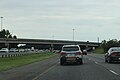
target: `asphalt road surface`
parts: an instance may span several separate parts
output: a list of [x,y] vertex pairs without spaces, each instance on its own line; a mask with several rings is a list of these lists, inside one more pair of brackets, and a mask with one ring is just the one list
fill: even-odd
[[86,56],[85,54],[84,59],[84,63],[83,65],[79,65],[71,64],[61,66],[59,63],[59,56],[56,56],[50,59],[38,62],[24,66],[17,68],[2,72],[0,72],[0,80],[120,80],[120,63],[111,63],[113,64],[105,63],[104,60],[104,56],[102,55],[90,54]]

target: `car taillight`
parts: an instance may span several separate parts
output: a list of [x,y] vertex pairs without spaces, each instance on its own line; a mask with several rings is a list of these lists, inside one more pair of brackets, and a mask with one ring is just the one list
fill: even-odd
[[117,53],[111,53],[111,56],[117,56]]
[[81,55],[83,53],[79,52],[76,52],[76,55]]
[[65,52],[61,52],[61,55],[67,54]]

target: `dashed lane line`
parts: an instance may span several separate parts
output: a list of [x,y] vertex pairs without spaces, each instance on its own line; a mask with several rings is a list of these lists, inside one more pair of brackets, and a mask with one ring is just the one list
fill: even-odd
[[97,62],[95,62],[95,64],[100,64]]

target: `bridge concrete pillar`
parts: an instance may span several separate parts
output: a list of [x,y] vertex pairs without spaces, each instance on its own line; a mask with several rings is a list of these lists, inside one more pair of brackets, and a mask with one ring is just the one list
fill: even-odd
[[52,44],[51,43],[50,52],[53,52],[54,48],[54,45]]

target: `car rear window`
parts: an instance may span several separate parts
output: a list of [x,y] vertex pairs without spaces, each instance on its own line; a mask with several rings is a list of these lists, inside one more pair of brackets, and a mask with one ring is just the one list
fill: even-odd
[[120,52],[120,49],[113,49],[110,51],[115,52]]
[[75,46],[71,47],[63,47],[63,51],[78,51],[79,49],[79,47]]

